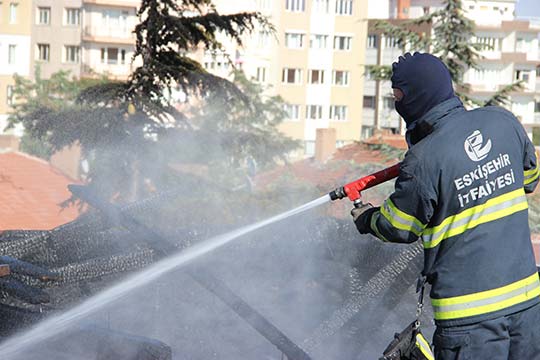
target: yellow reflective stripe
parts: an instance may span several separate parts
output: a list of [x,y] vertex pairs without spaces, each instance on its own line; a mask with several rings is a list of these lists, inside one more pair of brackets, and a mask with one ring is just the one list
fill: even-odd
[[[518,189],[491,199],[484,203],[465,210],[455,215],[448,217],[440,224],[432,228],[425,229],[423,233],[423,240],[424,248],[432,248],[436,246],[445,239],[462,233],[479,225],[511,215],[516,212],[524,210],[528,208],[523,187]],[[507,202],[511,202],[511,206],[507,206]]]
[[383,205],[381,208],[381,213],[390,223],[394,227],[401,230],[408,231],[413,233],[417,236],[421,235],[423,230],[426,226],[421,222],[413,216],[406,213],[397,208],[389,198],[383,203]]
[[538,162],[538,155],[537,151],[535,151],[536,163],[536,167],[532,169],[524,171],[524,185],[527,185],[535,181],[539,177],[540,173],[540,168]]
[[429,360],[434,360],[434,356],[429,345],[426,340],[420,332],[416,336],[416,340],[415,344],[420,350],[425,357]]
[[500,310],[532,299],[540,295],[540,283],[538,273],[534,274],[526,278],[505,286],[495,289],[451,298],[431,300],[434,311],[434,317],[438,320],[444,320],[460,318],[484,314]]
[[534,169],[525,171],[524,173],[525,175],[524,181],[524,185],[527,185],[537,180],[540,175],[540,168],[538,167],[537,167]]
[[377,224],[376,224],[378,219],[380,216],[380,212],[376,211],[378,212],[374,212],[371,218],[370,225],[372,229],[375,233],[378,238],[386,242],[389,242],[380,232],[378,229]]

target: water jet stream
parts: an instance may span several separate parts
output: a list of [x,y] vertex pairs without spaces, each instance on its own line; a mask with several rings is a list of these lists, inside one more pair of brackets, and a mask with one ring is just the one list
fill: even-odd
[[293,209],[264,220],[209,239],[194,245],[189,248],[156,263],[144,270],[131,276],[119,283],[84,301],[75,307],[60,314],[44,320],[31,329],[21,334],[11,337],[0,345],[0,353],[3,359],[9,359],[26,348],[39,343],[64,331],[71,325],[107,305],[125,296],[131,291],[142,286],[175,269],[226,244],[239,237],[265,226],[311,209],[330,201],[329,195],[325,195],[317,199]]

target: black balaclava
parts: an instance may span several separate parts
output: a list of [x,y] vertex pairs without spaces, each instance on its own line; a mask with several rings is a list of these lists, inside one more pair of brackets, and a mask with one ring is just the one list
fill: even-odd
[[392,88],[399,88],[404,94],[403,100],[394,102],[396,110],[405,121],[407,125],[407,129],[410,129],[412,124],[419,119],[431,109],[437,105],[453,97],[454,93],[451,77],[449,71],[440,59],[430,54],[416,52],[412,55],[408,52],[404,56],[400,56],[398,62],[394,62],[392,66],[393,72],[391,79],[392,83]]

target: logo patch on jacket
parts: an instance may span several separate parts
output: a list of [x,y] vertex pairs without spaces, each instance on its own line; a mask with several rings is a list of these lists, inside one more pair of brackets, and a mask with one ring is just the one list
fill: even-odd
[[469,158],[473,161],[477,162],[482,160],[487,157],[490,151],[492,146],[491,139],[488,139],[486,143],[484,144],[483,136],[479,130],[475,130],[472,134],[467,137],[464,143],[464,148]]

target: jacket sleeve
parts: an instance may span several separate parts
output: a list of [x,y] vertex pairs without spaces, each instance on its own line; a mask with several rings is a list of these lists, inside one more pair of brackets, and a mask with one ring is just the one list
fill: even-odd
[[538,155],[536,149],[527,136],[526,137],[526,142],[524,156],[524,189],[526,193],[532,193],[535,189],[539,181],[540,173],[540,169],[538,165]]
[[434,176],[423,173],[421,163],[409,150],[400,168],[400,173],[395,185],[395,191],[383,203],[379,211],[374,212],[371,218],[370,225],[372,231],[378,238],[384,241],[403,243],[411,243],[417,240],[427,225],[433,214],[436,203],[436,198],[435,191],[425,184],[429,182],[425,176]]

